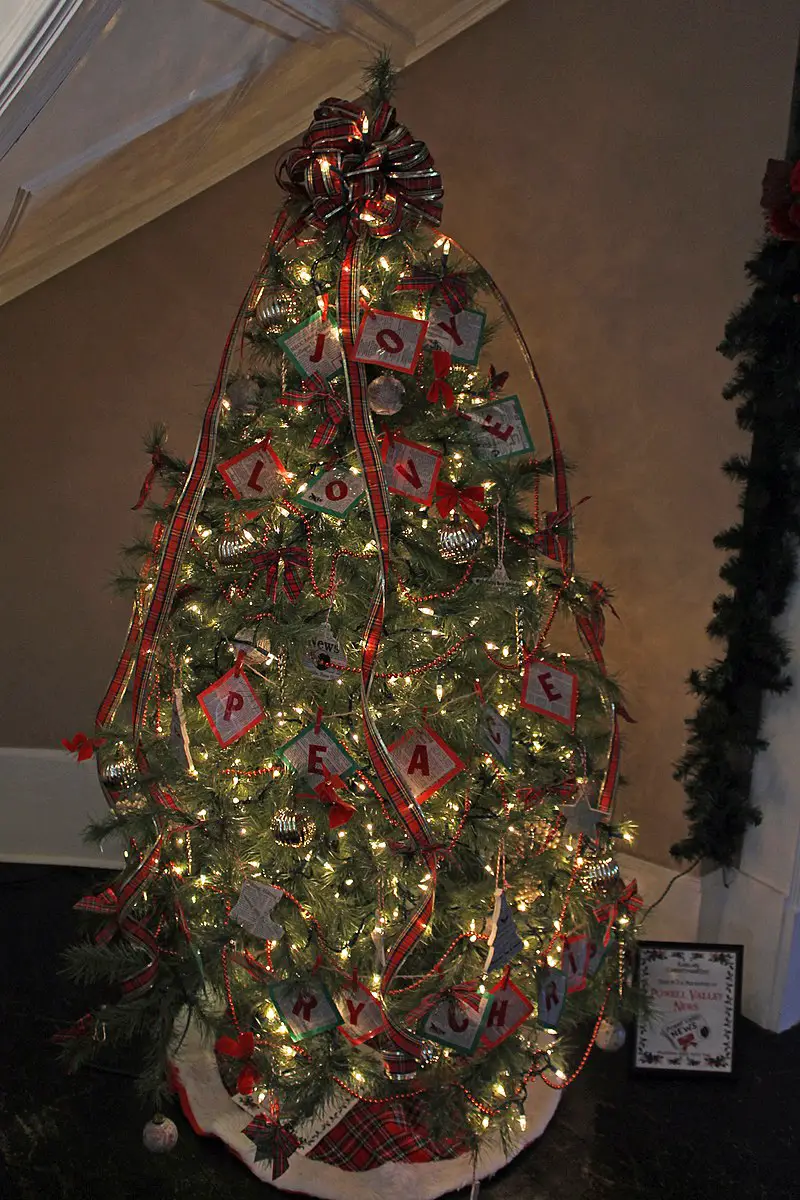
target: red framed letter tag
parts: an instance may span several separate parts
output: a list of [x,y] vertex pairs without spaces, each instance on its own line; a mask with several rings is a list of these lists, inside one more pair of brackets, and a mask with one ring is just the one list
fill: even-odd
[[552,718],[574,729],[576,716],[579,690],[577,676],[572,672],[542,660],[530,660],[525,667],[521,700],[522,707]]
[[281,494],[283,482],[287,474],[285,468],[267,440],[262,440],[231,458],[218,464],[218,468],[230,490],[237,499],[264,499]]
[[427,446],[410,441],[401,436],[394,435],[390,437],[386,436],[381,440],[381,454],[384,466],[384,473],[389,491],[412,500],[426,507],[432,503],[441,464],[441,455]]
[[482,1038],[482,1044],[490,1046],[497,1045],[511,1035],[533,1012],[534,1004],[507,978],[502,978],[492,989],[490,995],[491,1005]]
[[233,668],[196,697],[220,745],[226,746],[236,741],[261,721],[265,714],[260,702],[244,673]]
[[382,366],[402,373],[413,374],[416,369],[428,327],[428,321],[370,309],[365,313],[360,326],[355,346],[355,361]]
[[360,982],[354,987],[347,985],[336,991],[334,997],[336,1006],[343,1018],[340,1031],[351,1043],[357,1045],[367,1041],[385,1028],[386,1022],[382,1009],[373,994]]
[[421,803],[428,799],[445,784],[464,769],[464,764],[452,749],[432,730],[426,726],[421,729],[413,730],[387,748],[417,802]]
[[590,943],[588,937],[581,935],[574,935],[564,938],[562,954],[562,969],[566,977],[568,994],[585,989],[590,952]]

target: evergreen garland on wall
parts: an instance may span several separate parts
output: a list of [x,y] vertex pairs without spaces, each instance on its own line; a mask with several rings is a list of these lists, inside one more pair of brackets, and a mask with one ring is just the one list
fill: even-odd
[[715,546],[730,553],[719,574],[729,589],[716,598],[708,634],[725,645],[725,653],[704,669],[691,672],[688,683],[699,701],[696,714],[687,721],[687,746],[674,775],[687,791],[688,835],[672,847],[672,855],[683,860],[709,859],[723,866],[733,866],[747,827],[760,823],[761,814],[749,795],[754,754],[767,746],[760,733],[763,692],[784,693],[792,684],[786,672],[789,656],[788,642],[775,628],[796,577],[796,538],[800,533],[800,269],[799,242],[769,237],[746,269],[753,288],[750,298],[730,319],[719,351],[738,364],[724,398],[737,401],[738,427],[753,435],[750,456],[735,455],[722,466],[726,474],[740,485],[740,520],[715,538]]

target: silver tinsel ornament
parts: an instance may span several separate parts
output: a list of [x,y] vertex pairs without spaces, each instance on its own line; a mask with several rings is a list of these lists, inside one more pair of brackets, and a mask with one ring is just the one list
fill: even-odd
[[464,565],[476,556],[482,546],[484,538],[483,531],[476,529],[472,524],[458,517],[440,529],[439,536],[440,553],[444,560]]
[[256,305],[255,314],[256,319],[265,331],[269,333],[279,332],[289,323],[295,320],[299,314],[299,306],[297,298],[291,289],[282,285],[266,285],[263,290]]
[[272,822],[271,829],[274,839],[278,844],[293,848],[302,848],[311,840],[314,830],[314,824],[305,812],[300,809],[281,808],[275,815]]
[[271,644],[270,639],[265,630],[243,628],[236,633],[233,639],[233,645],[238,654],[241,650],[245,655],[245,663],[255,666],[264,666],[271,652]]
[[245,561],[254,550],[254,539],[241,530],[222,533],[217,541],[216,552],[219,562],[224,565],[233,565]]
[[394,415],[401,409],[405,395],[405,389],[403,383],[396,376],[388,374],[381,374],[369,383],[367,390],[367,395],[370,407],[373,412],[383,415]]
[[611,856],[590,862],[584,868],[581,878],[582,883],[587,890],[603,891],[620,878],[620,870],[618,865]]
[[100,781],[110,791],[125,790],[134,787],[139,777],[138,771],[132,759],[122,759],[102,765],[100,771]]

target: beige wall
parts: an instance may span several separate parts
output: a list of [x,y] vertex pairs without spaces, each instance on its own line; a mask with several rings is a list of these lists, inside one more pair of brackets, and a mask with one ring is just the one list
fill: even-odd
[[[622,809],[642,822],[638,853],[659,860],[682,829],[682,794],[669,776],[682,744],[686,672],[710,657],[704,629],[717,585],[712,536],[733,515],[734,499],[718,464],[738,444],[732,413],[718,397],[728,368],[714,353],[728,311],[744,294],[742,263],[759,235],[758,191],[764,157],[782,151],[798,18],[796,0],[561,0],[513,2],[403,74],[398,101],[404,121],[429,144],[446,183],[445,227],[489,266],[526,328],[546,381],[566,449],[578,467],[574,493],[593,497],[580,513],[579,564],[614,589],[623,623],[610,628],[608,654],[625,685],[638,723],[628,731]],[[137,528],[131,508],[146,466],[138,441],[153,421],[167,419],[175,449],[189,455],[226,329],[257,259],[278,199],[270,160],[263,160],[0,310],[0,357],[5,395],[3,605],[0,621],[3,718],[0,739],[10,746],[47,746],[88,725],[121,643],[128,612],[107,587],[119,547]]]

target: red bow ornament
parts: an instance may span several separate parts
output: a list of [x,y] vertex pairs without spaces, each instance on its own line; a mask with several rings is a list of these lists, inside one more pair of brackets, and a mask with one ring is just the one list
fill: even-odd
[[75,753],[77,757],[78,762],[86,761],[92,757],[96,749],[105,744],[106,739],[100,738],[88,738],[84,733],[79,732],[71,739],[62,739],[62,745],[71,753]]
[[277,402],[285,407],[294,404],[304,407],[314,403],[319,403],[324,415],[314,434],[311,444],[311,448],[319,448],[327,446],[334,440],[339,426],[344,419],[346,410],[344,401],[334,393],[318,373],[309,378],[305,389],[298,391],[290,391],[279,397]]
[[356,811],[356,806],[343,799],[338,793],[346,787],[344,780],[339,775],[333,775],[323,762],[324,780],[315,787],[312,796],[329,806],[329,828],[333,830],[347,823]]
[[484,487],[476,486],[459,488],[455,485],[446,481],[439,481],[436,486],[435,493],[437,498],[434,503],[440,516],[446,517],[458,507],[475,525],[479,529],[483,529],[489,521],[488,515],[480,506],[484,499]]
[[439,350],[433,350],[432,354],[434,371],[434,380],[427,392],[427,401],[432,404],[441,399],[448,410],[455,406],[456,398],[452,388],[447,379],[452,363],[450,352]]
[[281,1124],[279,1118],[279,1106],[277,1100],[271,1100],[268,1113],[259,1113],[242,1132],[255,1144],[256,1150],[254,1161],[257,1163],[266,1158],[272,1162],[272,1180],[278,1179],[288,1168],[290,1155],[300,1146],[300,1141],[289,1127]]
[[[272,601],[276,602],[280,585],[291,603],[296,603],[302,591],[305,573],[309,564],[308,550],[300,547],[280,547],[273,550],[259,552],[253,557],[252,564],[255,571],[265,570],[265,592]],[[282,566],[282,577],[280,572]]]
[[440,274],[433,271],[419,269],[399,279],[394,291],[415,291],[423,293],[429,292],[433,297],[438,291],[452,313],[456,314],[464,309],[469,300],[469,288],[465,275],[445,271]]
[[765,171],[762,181],[761,205],[767,215],[770,232],[785,240],[800,241],[800,163],[792,164],[784,160],[769,159]]
[[[252,1032],[246,1031],[238,1035],[235,1039],[225,1035],[221,1036],[215,1044],[215,1049],[218,1054],[238,1060],[249,1060],[252,1056],[255,1048],[255,1040]],[[253,1092],[255,1085],[261,1078],[260,1074],[252,1063],[245,1061],[243,1066],[237,1078],[236,1088],[238,1093],[242,1095],[249,1095]]]
[[608,945],[614,925],[621,915],[626,914],[631,916],[641,909],[644,900],[637,893],[637,882],[634,878],[619,895],[608,903],[593,909],[593,913],[600,922],[606,922],[606,929],[603,940],[603,945]]

